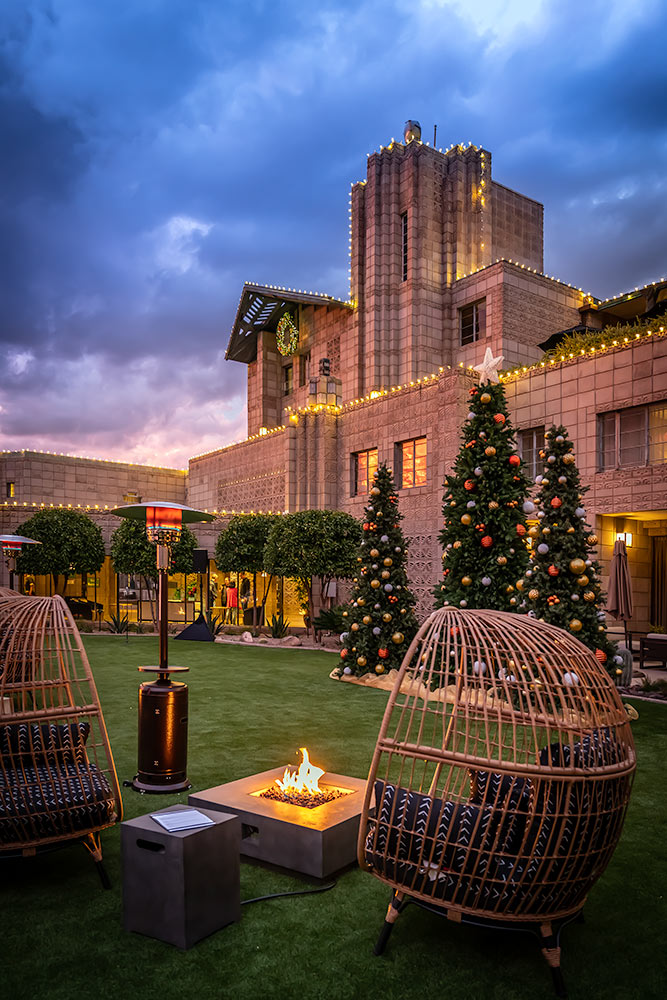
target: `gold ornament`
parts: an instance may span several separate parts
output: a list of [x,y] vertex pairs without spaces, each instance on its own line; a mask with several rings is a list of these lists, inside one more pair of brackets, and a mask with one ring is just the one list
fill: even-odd
[[388,570],[383,570],[381,573],[381,578],[385,580],[389,579],[392,573]]
[[577,579],[577,583],[578,585],[583,587],[588,585],[589,581],[588,575],[584,574]]
[[547,526],[545,526],[542,530],[543,535],[546,536],[550,535],[551,531],[551,529]]
[[517,601],[517,598],[515,597],[511,597],[510,600],[510,604],[512,605],[516,605]]
[[533,538],[537,538],[539,535],[539,530],[537,526],[533,526],[528,529],[528,533],[529,537]]
[[581,630],[583,626],[581,621],[577,619],[572,619],[569,624],[569,628],[574,632],[577,632]]
[[379,555],[379,551],[375,548],[373,548],[370,552],[370,556],[373,558],[377,558]]
[[595,601],[596,597],[595,593],[592,591],[586,591],[583,596],[585,601],[591,603]]
[[382,664],[377,664],[375,668],[375,671],[378,675],[383,673],[385,668]]
[[379,496],[381,491],[380,490],[377,486],[376,486],[371,489],[370,494],[373,496]]
[[366,665],[367,661],[366,657],[360,655],[357,659],[357,664],[362,667]]
[[498,502],[492,500],[492,501],[489,502],[488,507],[489,510],[494,510],[498,509],[499,505]]
[[370,615],[365,615],[362,620],[364,624],[368,625],[372,623],[372,619]]
[[575,533],[575,529],[574,527],[569,527],[567,530],[568,535],[569,534],[571,534]]
[[348,611],[343,611],[342,614],[343,617],[348,617]]
[[384,622],[390,622],[392,618],[391,614],[387,612],[385,612],[382,617]]
[[521,579],[516,582],[516,589],[519,591],[523,591],[525,584],[525,583],[524,579]]
[[375,589],[379,588],[381,584],[379,583],[381,582],[377,579],[372,579],[370,582],[371,587]]
[[460,545],[462,544],[460,540],[456,540],[453,544],[453,548],[457,549],[462,546]]
[[394,563],[393,562],[392,558],[388,557],[383,560],[383,565],[387,566],[387,567],[392,565]]
[[576,558],[571,560],[569,564],[569,568],[572,573],[578,575],[584,573],[586,566],[584,560],[580,558]]
[[360,606],[364,606],[366,602],[364,597],[359,597],[357,600],[358,605]]
[[461,580],[462,585],[467,587],[471,585],[472,584],[472,580],[473,579],[468,576],[463,576]]
[[534,588],[530,590],[528,595],[530,600],[537,600],[539,596],[539,591]]
[[404,615],[407,613],[407,609],[403,608],[400,610],[400,614],[403,615]]
[[506,565],[508,559],[504,556],[502,555],[497,557],[497,563],[502,566]]
[[359,625],[357,622],[353,622],[351,626],[351,630],[356,631],[360,630],[359,629]]
[[598,537],[594,534],[591,534],[588,539],[588,543],[592,545],[597,545],[598,541]]
[[512,584],[508,584],[506,588],[506,593],[512,593],[514,590],[515,589],[513,585]]
[[496,452],[496,451],[495,447],[491,446],[487,446],[485,449],[485,454],[487,457],[491,457],[495,456]]
[[563,456],[563,462],[566,464],[573,464],[575,461],[575,457],[572,453],[568,453]]
[[462,515],[460,520],[462,524],[466,525],[466,526],[471,524],[471,519],[472,521],[471,515],[467,514]]
[[480,397],[480,401],[484,404],[490,403],[491,399],[491,395],[487,393],[483,393]]
[[403,633],[395,632],[392,636],[392,640],[396,645],[400,644],[404,641],[404,637]]
[[357,562],[362,562],[362,559],[360,555],[358,558],[357,556]]

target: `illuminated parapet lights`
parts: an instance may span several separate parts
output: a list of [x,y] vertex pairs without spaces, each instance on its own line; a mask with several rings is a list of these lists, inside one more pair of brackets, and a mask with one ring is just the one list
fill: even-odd
[[186,475],[188,470],[171,467],[141,463],[131,462],[115,459],[76,455],[68,453],[57,452],[40,449],[20,448],[18,449],[0,449],[0,454],[9,455],[7,454],[26,456],[33,455],[37,456],[41,455],[45,455],[53,457],[60,457],[82,461],[100,462],[109,464],[129,466],[135,468],[140,468],[155,469],[159,471],[176,472]]

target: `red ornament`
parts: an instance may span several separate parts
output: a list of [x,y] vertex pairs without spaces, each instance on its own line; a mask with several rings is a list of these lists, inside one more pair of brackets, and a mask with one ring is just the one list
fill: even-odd
[[378,656],[383,659],[387,658],[389,653],[389,652],[387,648],[382,648],[378,649]]
[[476,484],[474,480],[469,479],[464,482],[464,486],[466,490],[471,491],[475,488]]
[[552,565],[549,566],[547,571],[549,575],[553,577],[557,577],[558,576],[560,571],[559,568],[552,564]]
[[509,464],[513,466],[519,466],[521,460],[519,456],[515,454],[512,454],[509,458]]
[[603,650],[597,649],[595,651],[595,655],[599,662],[604,665],[607,660],[607,655]]
[[559,497],[555,497],[551,500],[550,504],[553,508],[557,509],[557,508],[561,507],[562,503],[561,499]]
[[506,422],[506,418],[502,413],[498,413],[494,415],[494,421],[499,424],[502,425]]
[[487,535],[481,538],[481,545],[486,548],[492,547],[493,541],[492,536]]
[[369,523],[365,522],[367,523],[363,523],[363,529],[364,531],[368,531],[370,527]]
[[526,530],[525,526],[521,523],[517,523],[516,527],[516,531],[518,535],[522,537],[526,534]]
[[342,649],[340,652],[340,656],[341,658],[345,658],[348,654],[348,650],[346,649]]

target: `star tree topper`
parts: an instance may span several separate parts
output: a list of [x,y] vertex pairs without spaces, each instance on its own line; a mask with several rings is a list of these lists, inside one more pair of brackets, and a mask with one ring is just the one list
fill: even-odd
[[494,358],[491,350],[487,347],[483,361],[480,365],[474,366],[474,370],[480,374],[480,385],[488,382],[498,384],[499,380],[498,371],[504,358],[502,355]]

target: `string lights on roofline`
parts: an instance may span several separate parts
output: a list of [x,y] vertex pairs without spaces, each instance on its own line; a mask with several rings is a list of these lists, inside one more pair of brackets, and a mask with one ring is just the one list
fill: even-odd
[[[0,511],[6,512],[24,510],[45,510],[49,509],[72,510],[102,514],[110,513],[118,507],[117,502],[106,504],[90,504],[56,503],[49,501],[3,501],[0,505]],[[260,509],[244,510],[211,509],[203,508],[204,512],[220,517],[226,517],[240,515],[248,516],[261,513],[277,515],[288,514],[287,510]]]
[[44,455],[52,457],[72,459],[80,461],[100,462],[106,464],[123,465],[135,468],[151,469],[155,469],[162,472],[171,472],[186,475],[188,470],[144,463],[130,462],[116,459],[76,455],[66,453],[50,451],[41,449],[20,448],[18,449],[4,449],[0,450],[0,455]]
[[458,282],[478,274],[482,271],[500,264],[507,264],[534,275],[556,283],[575,292],[580,294],[584,300],[587,300],[597,305],[602,301],[591,294],[583,291],[583,289],[563,281],[522,263],[506,258],[496,258],[496,260],[488,264],[484,264],[461,275],[455,280]]

